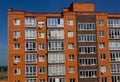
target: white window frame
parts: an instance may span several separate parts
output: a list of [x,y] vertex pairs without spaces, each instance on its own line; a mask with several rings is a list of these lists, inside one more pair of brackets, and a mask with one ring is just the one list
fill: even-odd
[[[27,41],[26,44],[26,48],[25,46],[26,51],[36,51],[37,50],[36,43],[35,41]],[[28,44],[28,49],[27,46],[27,42]],[[34,45],[34,44],[35,44],[36,45]],[[34,47],[35,46],[35,49]]]
[[70,81],[71,82],[75,82],[75,78],[71,78]]
[[105,66],[101,66],[101,73],[105,73],[107,71],[107,67]]
[[69,57],[69,61],[74,61],[75,59],[75,55],[74,54],[70,54]]
[[[49,76],[48,81],[49,82],[53,81],[51,82],[60,82],[61,79],[61,82],[66,82],[64,77],[50,77]],[[51,81],[50,81],[50,80],[51,80]]]
[[14,19],[14,25],[20,25],[20,19]]
[[110,52],[110,59],[112,62],[119,61],[120,61],[120,52]]
[[69,44],[68,42],[68,49],[74,49],[74,43],[70,42]]
[[120,75],[111,75],[111,78],[112,82],[119,82],[120,81],[119,77],[120,79]]
[[48,51],[64,51],[64,42],[62,41],[48,41]]
[[37,54],[35,53],[26,53],[25,58],[26,58],[25,62],[26,60],[26,64],[33,64],[37,63]]
[[14,62],[16,63],[21,61],[21,60],[20,56],[14,56]]
[[91,58],[80,58],[79,61],[79,65],[82,66],[96,66],[97,64],[97,58],[93,58],[95,57]]
[[74,32],[72,31],[68,31],[68,37],[74,37]]
[[109,29],[109,38],[112,39],[120,39],[120,30],[118,29]]
[[48,63],[65,63],[65,57],[64,53],[48,53]]
[[67,23],[68,21],[67,25],[68,23],[68,26],[73,26],[74,24],[73,20],[72,19],[68,19]]
[[25,27],[36,27],[36,18],[34,17],[26,17],[25,20]]
[[39,50],[44,50],[45,49],[45,45],[42,43],[40,43],[39,46]]
[[105,42],[100,42],[99,46],[101,50],[102,49],[105,48]]
[[55,27],[59,28],[60,27],[64,27],[64,19],[62,18],[47,18],[47,27],[52,28],[50,27]]
[[65,66],[63,65],[49,65],[48,68],[48,75],[50,76],[61,75],[65,75]]
[[64,30],[62,29],[48,29],[47,31],[47,35],[48,39],[64,39]]
[[111,73],[120,73],[120,63],[111,63]]
[[119,28],[120,26],[120,18],[108,18],[108,27],[111,28],[111,27],[115,28]]
[[[89,70],[80,70],[79,72],[80,76],[79,74],[80,78],[97,78],[97,74],[98,74],[96,69],[91,70],[93,69]],[[91,76],[89,76],[89,72],[90,74],[91,72]],[[88,74],[86,74],[87,72]],[[82,75],[81,76],[81,74],[82,74]]]
[[14,31],[14,37],[15,39],[20,38],[20,31]]
[[105,60],[106,58],[106,54],[100,54],[100,56],[101,60]]
[[78,34],[78,41],[81,42],[95,42],[96,41],[96,37],[95,34],[88,34],[90,35],[86,34]]
[[[37,66],[33,65],[27,65],[25,69],[26,76],[37,76]],[[28,69],[28,74],[27,71],[27,67]],[[34,70],[35,67],[35,72]],[[32,73],[31,71],[32,69]]]
[[21,48],[20,43],[15,43],[14,46],[14,50],[20,50],[20,46]]
[[[96,54],[96,46],[79,46],[79,54]],[[85,52],[85,47],[87,49],[87,52]],[[80,50],[82,51],[81,53]],[[81,48],[81,49],[80,49]],[[90,51],[89,51],[90,50]]]
[[109,41],[109,49],[112,50],[120,50],[120,42],[118,41],[112,40],[114,41]]
[[[26,78],[26,82],[33,82],[37,82],[37,79],[35,78]],[[27,81],[27,80],[28,80],[29,81]],[[34,80],[35,80],[36,81],[34,81]]]
[[45,82],[45,79],[41,79],[40,82]]
[[107,82],[107,78],[105,77],[103,77],[102,80],[102,82]]
[[28,39],[36,39],[36,30],[34,29],[26,29],[25,32],[25,38]]
[[[14,68],[14,75],[20,75],[21,73],[21,69],[19,68]],[[15,72],[16,69],[16,74]]]
[[105,35],[104,31],[99,31],[99,35],[100,37],[104,37]]
[[73,66],[69,66],[69,73],[75,73],[75,67]]
[[45,56],[40,55],[39,58],[39,62],[45,62]]
[[105,20],[101,19],[99,20],[98,21],[98,25],[100,26],[104,26],[104,21]]
[[[40,74],[44,74],[46,72],[46,68],[44,67],[40,67],[39,69],[40,69],[39,73],[40,71]],[[41,70],[42,70],[42,71],[41,72]],[[44,71],[43,72],[43,70],[44,70]]]
[[78,31],[94,31],[96,29],[95,24],[96,23],[78,23]]
[[39,29],[40,28],[44,27],[44,21],[39,21],[38,24]]
[[43,32],[39,32],[38,37],[41,38],[45,38],[45,33]]

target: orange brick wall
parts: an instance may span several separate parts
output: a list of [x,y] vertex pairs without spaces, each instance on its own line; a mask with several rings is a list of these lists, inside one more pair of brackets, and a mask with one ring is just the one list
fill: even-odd
[[[75,38],[77,38],[76,34],[77,36],[76,32],[76,28],[77,30],[76,25],[76,18],[75,13],[71,13],[67,12],[68,13],[64,13],[64,37],[65,35],[64,39],[65,51],[65,60],[66,74],[66,82],[70,82],[71,77],[72,78],[75,78],[75,82],[78,82],[78,67],[77,64],[78,66],[77,61],[78,56],[77,51],[77,39]],[[75,68],[75,73],[69,73],[69,66],[74,66]],[[68,43],[70,42],[74,43],[74,49],[68,49]],[[73,61],[69,61],[69,56],[70,54],[74,54],[75,60]],[[74,37],[68,37],[68,31],[73,31],[74,33]],[[70,19],[74,21],[74,22],[73,26],[68,26],[68,20],[70,20]]]
[[[108,27],[107,18],[107,14],[105,13],[97,13],[96,16],[96,25],[97,39],[97,45],[98,53],[97,51],[98,55],[98,66],[99,78],[99,82],[102,82],[102,77],[106,77],[108,82],[111,82],[110,75],[110,59],[109,52],[110,54],[109,50],[109,46],[108,35],[109,37],[108,32]],[[107,67],[106,71],[107,70],[103,75],[101,72],[101,68],[100,67],[102,66],[106,66]],[[105,42],[105,48],[104,49],[100,49],[100,44],[99,46],[100,42]],[[103,20],[104,21],[104,25],[103,26],[99,26],[98,23],[99,20]],[[100,55],[102,54],[106,54],[106,59],[105,60],[101,60]],[[104,31],[104,37],[100,37],[99,35],[99,31]]]
[[[8,54],[9,52],[8,57],[9,60],[8,65],[8,78],[9,82],[14,82],[15,80],[19,80],[24,82],[25,80],[25,37],[24,33],[25,35],[24,22],[24,13],[18,12],[9,12],[8,19],[8,28],[9,26],[8,31]],[[13,36],[14,32],[15,31],[20,31],[21,33],[20,38],[17,39],[17,41],[15,41]],[[21,56],[21,60],[19,60],[23,62],[18,62],[17,65],[14,65],[14,56]],[[14,26],[13,21],[15,19],[17,19],[16,18],[21,20],[19,21],[22,21],[19,26]],[[20,68],[21,70],[21,74],[19,75],[14,75],[14,68]],[[20,50],[14,50],[14,43],[18,43],[22,44],[20,46]]]

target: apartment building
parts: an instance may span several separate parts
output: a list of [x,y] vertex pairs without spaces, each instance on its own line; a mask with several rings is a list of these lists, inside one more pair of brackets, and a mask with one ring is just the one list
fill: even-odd
[[120,82],[120,26],[120,14],[110,14],[106,12],[95,12],[93,3],[72,3],[69,8],[63,8],[61,13],[32,13],[10,9],[8,9],[8,46],[9,50],[8,57],[9,60],[8,65],[9,72],[8,77],[9,82],[89,82]]

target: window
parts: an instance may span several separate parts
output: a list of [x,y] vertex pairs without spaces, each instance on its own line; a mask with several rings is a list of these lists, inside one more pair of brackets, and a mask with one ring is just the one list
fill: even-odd
[[75,82],[75,78],[71,78],[70,81],[71,82]]
[[20,80],[16,80],[13,82],[20,82]]
[[64,39],[64,30],[62,29],[48,29],[47,32],[48,39]]
[[88,35],[84,34],[81,35],[80,33],[78,36],[78,41],[81,42],[95,42],[96,40],[96,36],[91,34]]
[[32,17],[26,17],[25,20],[25,27],[36,27],[36,18]]
[[45,73],[45,67],[40,67],[40,73]]
[[106,71],[106,66],[101,66],[101,73],[105,73]]
[[36,78],[28,78],[27,77],[26,82],[37,82]]
[[95,58],[80,58],[79,61],[79,65],[82,66],[96,66],[97,64],[97,59]]
[[65,61],[64,53],[48,53],[48,63],[64,63]]
[[71,61],[75,59],[75,58],[73,54],[72,54],[70,55],[69,56],[69,60]]
[[64,27],[64,19],[62,18],[47,18],[47,27]]
[[120,73],[120,63],[111,63],[111,73]]
[[44,44],[39,44],[39,50],[44,50]]
[[120,41],[109,41],[109,49],[112,50],[120,50]]
[[16,39],[20,37],[20,32],[19,31],[15,31],[14,34],[14,39]]
[[17,68],[14,69],[14,74],[16,75],[20,75],[21,73],[21,69]]
[[105,54],[101,54],[100,56],[101,60],[105,60],[106,59],[106,55]]
[[14,46],[14,47],[15,50],[19,50],[20,48],[20,44],[19,43],[15,43]]
[[100,37],[104,37],[104,31],[99,31],[99,35]]
[[48,82],[65,82],[65,78],[55,77],[51,78],[53,77],[49,77]]
[[95,54],[96,52],[96,47],[94,46],[79,46],[79,53],[82,54]]
[[65,75],[65,66],[63,65],[49,65],[48,68],[48,74],[49,76],[56,75],[54,76],[59,75]]
[[20,25],[20,20],[18,19],[14,19],[14,25]]
[[80,74],[80,78],[97,78],[97,70],[81,70],[79,74]]
[[68,49],[73,49],[74,47],[74,43],[69,43],[68,45]]
[[[102,82],[107,82],[107,78],[105,77],[103,77],[102,80]],[[113,81],[112,80],[112,82],[113,82]]]
[[35,53],[27,53],[26,56],[26,64],[35,64],[37,62],[36,59],[37,58]]
[[95,24],[93,23],[79,23],[78,26],[78,30],[83,31],[88,30],[86,31],[95,30]]
[[74,32],[70,31],[68,33],[68,37],[74,37]]
[[39,62],[44,62],[45,60],[44,56],[39,56]]
[[14,62],[20,62],[20,56],[14,56]]
[[48,51],[63,51],[64,49],[64,42],[60,41],[49,41],[48,44]]
[[103,48],[105,48],[105,43],[104,42],[100,42],[100,46],[101,50]]
[[68,20],[68,25],[71,26],[73,26],[73,20],[71,19]]
[[104,20],[100,19],[102,20],[98,20],[99,27],[100,26],[104,26]]
[[119,28],[120,26],[120,18],[108,18],[108,27],[112,27],[117,28],[115,27]]
[[75,71],[75,67],[74,66],[70,66],[69,69],[69,73],[74,73]]
[[39,38],[44,38],[45,37],[43,32],[39,32],[39,36],[38,34]]
[[45,79],[41,79],[40,82],[45,82]]
[[36,39],[36,30],[31,29],[27,29],[26,31],[25,29],[25,38],[28,39]]
[[120,30],[118,29],[110,29],[109,32],[109,38],[112,39],[120,39]]
[[34,42],[26,42],[26,51],[35,51],[36,49],[36,43]]
[[110,52],[110,57],[111,61],[114,61],[112,62],[116,61],[120,61],[120,52]]
[[112,80],[112,82],[120,82],[120,75],[113,75],[115,76],[111,76]]
[[36,66],[26,66],[26,76],[36,76],[37,74],[37,70]]
[[44,21],[39,21],[38,24],[39,29],[40,28],[44,27]]

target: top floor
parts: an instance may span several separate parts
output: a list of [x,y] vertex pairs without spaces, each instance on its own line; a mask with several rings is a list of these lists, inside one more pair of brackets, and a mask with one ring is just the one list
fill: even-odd
[[[25,24],[24,23],[25,27],[36,27],[36,25],[40,25],[40,26],[47,22],[47,27],[64,27],[64,21],[66,17],[79,15],[90,15],[99,16],[103,16],[104,19],[105,17],[108,18],[108,25],[109,23],[108,27],[119,27],[120,25],[120,14],[112,14],[105,12],[96,12],[94,9],[94,3],[87,3],[81,2],[83,3],[76,2],[74,3],[72,3],[69,8],[63,8],[61,13],[40,13],[30,12],[22,11],[18,10],[8,9],[8,17],[12,17],[16,20],[15,21],[14,23],[18,23],[19,26],[20,23],[19,18],[22,18],[26,20],[24,20]],[[46,21],[44,21],[44,22],[40,20],[40,23],[39,20],[40,17],[44,17]],[[70,23],[72,23],[71,20]],[[36,22],[37,20],[37,24]]]

